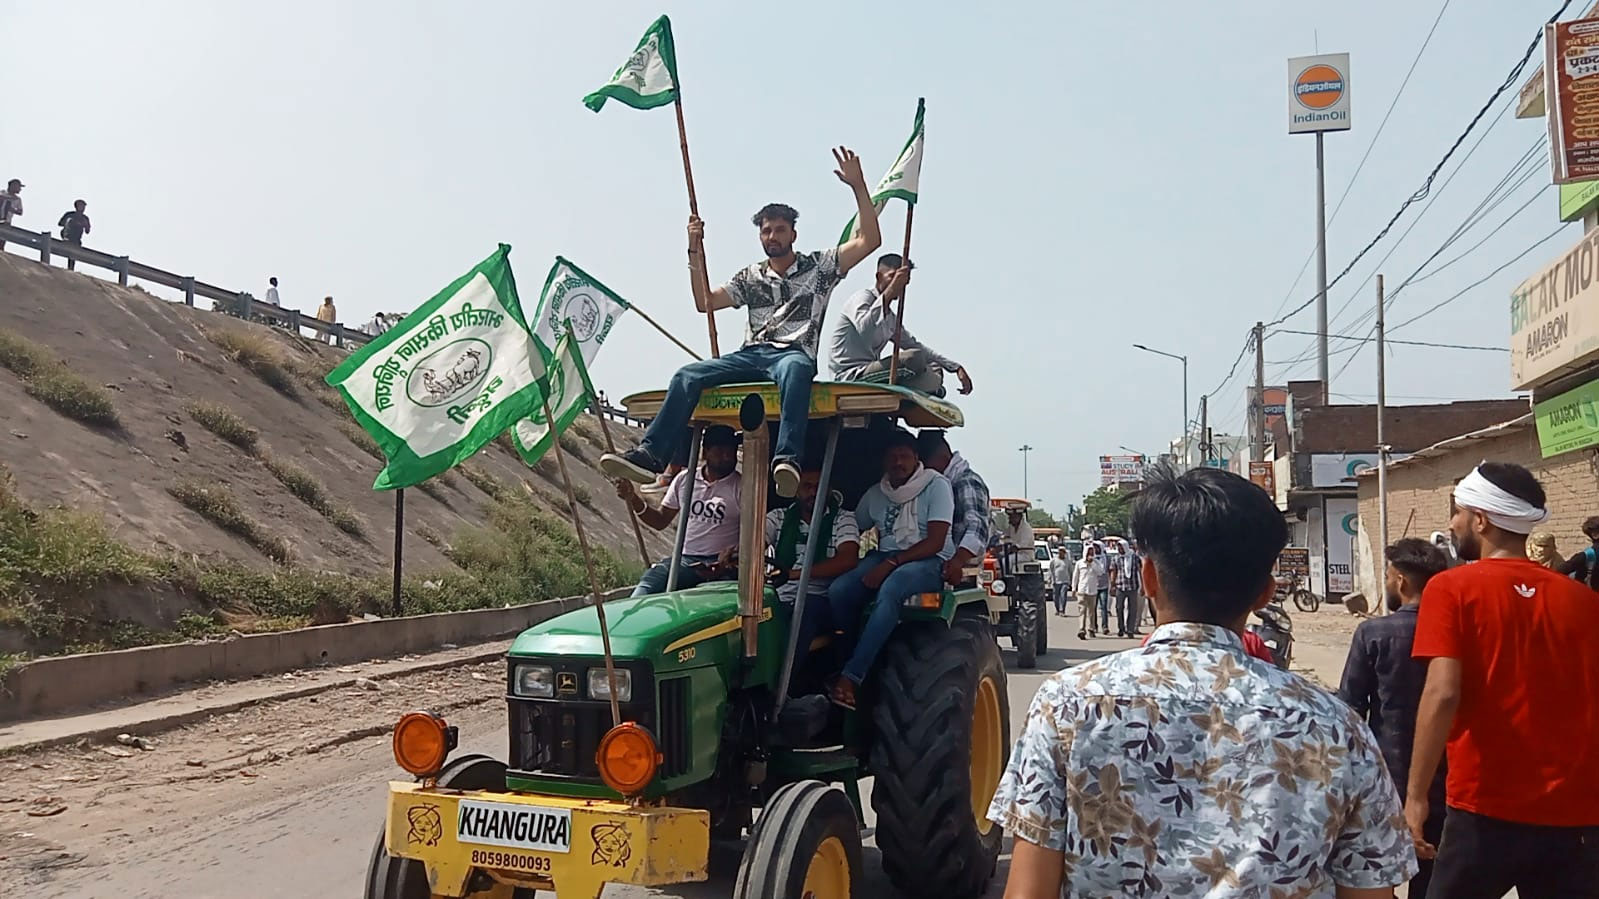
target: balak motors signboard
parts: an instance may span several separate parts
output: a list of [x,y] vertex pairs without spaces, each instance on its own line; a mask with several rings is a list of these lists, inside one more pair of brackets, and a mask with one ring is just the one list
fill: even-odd
[[1582,19],[1574,21],[1547,25],[1545,31],[1545,63],[1547,118],[1551,140],[1554,181],[1559,184],[1599,177],[1599,19]]
[[1571,249],[1518,286],[1511,294],[1511,385],[1513,390],[1528,390],[1560,376],[1599,355],[1599,312],[1592,307],[1599,302],[1599,229],[1584,235]]
[[1351,129],[1349,82],[1349,53],[1338,53],[1293,58],[1288,61],[1290,119],[1288,132],[1292,134],[1347,130]]

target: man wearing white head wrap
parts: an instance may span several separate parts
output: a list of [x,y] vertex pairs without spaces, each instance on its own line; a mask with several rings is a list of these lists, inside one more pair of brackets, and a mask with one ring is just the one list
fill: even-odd
[[1471,562],[1432,577],[1425,587],[1412,648],[1414,658],[1428,662],[1427,678],[1417,716],[1405,812],[1420,857],[1436,851],[1423,834],[1431,806],[1426,792],[1448,744],[1447,815],[1437,853],[1430,894],[1453,897],[1499,897],[1514,887],[1520,897],[1592,896],[1599,877],[1599,729],[1599,656],[1589,645],[1599,626],[1599,596],[1584,586],[1527,559],[1526,534],[1548,518],[1545,489],[1527,469],[1510,463],[1483,462],[1454,490],[1450,528],[1461,559]]

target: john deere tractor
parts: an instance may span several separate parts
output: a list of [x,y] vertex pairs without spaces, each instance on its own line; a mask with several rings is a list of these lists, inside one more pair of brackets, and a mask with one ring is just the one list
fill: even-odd
[[[552,891],[561,899],[596,899],[608,882],[654,886],[706,880],[711,841],[744,846],[732,895],[741,899],[834,899],[863,895],[861,779],[871,777],[877,842],[888,879],[906,895],[956,898],[980,896],[995,871],[1003,832],[984,817],[1007,761],[1010,744],[1007,684],[985,592],[973,571],[971,586],[912,596],[851,711],[822,699],[826,652],[807,654],[818,666],[797,663],[795,619],[803,610],[779,601],[764,576],[764,516],[774,497],[767,482],[775,386],[750,383],[706,391],[697,407],[690,471],[698,464],[698,432],[711,423],[734,424],[744,430],[739,579],[586,607],[537,625],[517,637],[505,658],[509,740],[505,760],[451,755],[458,734],[427,711],[406,715],[392,736],[397,764],[416,779],[390,783],[387,818],[368,867],[367,899],[468,896],[530,899],[536,889]],[[812,388],[811,429],[823,457],[820,496],[839,490],[850,508],[876,479],[885,430],[896,425],[948,428],[963,423],[955,405],[906,389],[887,385],[819,383]],[[665,394],[651,391],[624,400],[630,414],[647,418],[658,412]],[[797,607],[805,603],[814,551],[802,552]]]

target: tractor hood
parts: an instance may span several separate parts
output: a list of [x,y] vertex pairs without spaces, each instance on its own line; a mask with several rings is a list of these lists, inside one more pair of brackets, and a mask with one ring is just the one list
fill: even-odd
[[[729,634],[738,628],[737,582],[720,581],[673,593],[606,601],[604,607],[614,656],[619,659],[656,659],[670,644],[708,630],[701,639],[715,635],[717,628],[726,627]],[[509,655],[542,657],[603,656],[603,647],[596,608],[588,605],[532,626],[516,638],[509,651]]]

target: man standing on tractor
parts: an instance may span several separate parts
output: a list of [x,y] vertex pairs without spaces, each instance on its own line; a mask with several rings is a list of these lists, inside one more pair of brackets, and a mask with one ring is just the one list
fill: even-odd
[[[804,254],[795,253],[797,212],[787,204],[767,204],[752,217],[767,259],[740,270],[724,285],[706,293],[698,278],[691,278],[697,309],[702,312],[747,306],[749,321],[744,347],[732,353],[683,366],[671,379],[664,402],[637,448],[622,454],[605,453],[599,462],[606,475],[648,485],[672,463],[686,460],[688,425],[704,388],[747,381],[773,380],[780,393],[779,428],[773,452],[772,477],[779,496],[794,497],[800,480],[798,464],[805,442],[812,380],[815,374],[818,340],[831,292],[853,267],[881,245],[881,232],[858,156],[843,146],[834,151],[837,177],[854,191],[860,233],[837,247]],[[695,215],[688,223],[690,246],[701,245],[704,223]]]
[[[947,478],[919,462],[914,438],[904,431],[893,432],[884,451],[884,478],[865,492],[855,513],[859,530],[879,529],[878,548],[865,556],[853,570],[835,579],[828,590],[832,619],[847,631],[839,654],[849,659],[830,691],[834,703],[854,709],[857,691],[897,624],[905,600],[914,594],[942,590],[944,564],[955,552],[950,533],[955,501]],[[876,603],[858,637],[851,641],[855,621],[875,595]]]
[[918,455],[925,466],[943,474],[950,483],[954,500],[954,513],[951,536],[955,546],[954,554],[945,562],[943,575],[946,582],[956,586],[966,580],[965,570],[976,560],[981,560],[987,549],[991,527],[990,494],[985,482],[959,453],[951,450],[945,430],[923,429],[917,436]]
[[954,373],[961,382],[960,394],[972,393],[972,381],[963,366],[922,343],[900,325],[893,304],[902,295],[914,266],[894,252],[879,257],[874,288],[862,289],[847,300],[830,334],[831,366],[834,379],[839,381],[886,380],[893,361],[883,356],[884,350],[892,347],[895,335],[899,331],[898,384],[935,396],[945,396],[944,372]]
[[773,554],[773,564],[784,580],[776,591],[782,603],[793,604],[798,594],[801,557],[812,529],[817,528],[817,541],[802,621],[793,624],[800,629],[794,666],[797,670],[803,665],[812,641],[824,631],[831,632],[839,627],[829,614],[828,591],[833,578],[852,571],[860,561],[858,528],[854,511],[843,508],[842,493],[831,491],[818,524],[816,513],[821,465],[812,458],[803,467],[797,499],[787,508],[769,512],[765,521],[765,542]]
[[[694,476],[695,480],[681,562],[678,568],[677,587],[685,589],[716,578],[731,566],[739,536],[741,479],[737,466],[737,451],[742,438],[731,428],[723,424],[706,428],[703,439],[703,462],[698,472],[681,471],[674,478],[659,508],[652,507],[637,494],[632,483],[626,480],[617,480],[617,494],[644,524],[656,530],[664,530],[671,526],[682,508],[689,477]],[[669,557],[646,570],[632,595],[641,596],[664,592],[668,583],[671,561]]]

